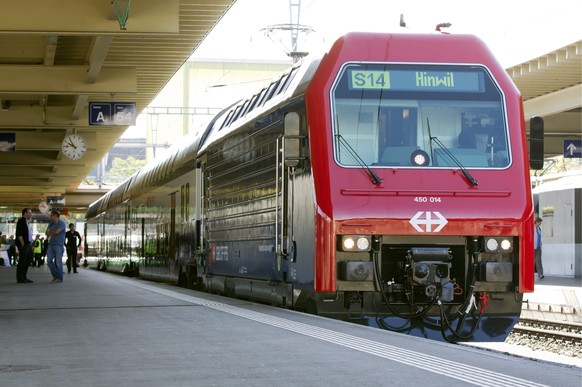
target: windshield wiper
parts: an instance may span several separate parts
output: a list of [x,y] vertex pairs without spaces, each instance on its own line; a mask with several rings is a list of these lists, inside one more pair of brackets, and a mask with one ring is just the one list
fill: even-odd
[[427,123],[430,141],[436,143],[438,147],[442,149],[445,154],[452,160],[461,171],[465,177],[472,186],[476,186],[479,184],[461,163],[439,139],[435,136],[430,136],[430,124],[427,116]]
[[366,168],[370,176],[372,182],[377,185],[381,184],[382,179],[377,176],[362,159],[346,140],[344,139],[342,135],[338,133],[335,135],[339,142],[339,143],[343,144],[348,151],[352,156],[357,161],[360,166]]

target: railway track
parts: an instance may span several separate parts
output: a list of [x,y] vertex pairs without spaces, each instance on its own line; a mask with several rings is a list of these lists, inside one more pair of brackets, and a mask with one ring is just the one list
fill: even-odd
[[513,328],[513,334],[524,335],[541,339],[549,339],[564,342],[568,342],[582,346],[582,324],[564,321],[549,320],[530,318],[521,318],[518,324]]
[[565,321],[559,321],[523,316],[503,343],[470,343],[466,345],[472,345],[479,348],[496,351],[533,360],[547,361],[574,367],[582,368],[582,324]]
[[518,324],[514,326],[513,330],[504,342],[507,344],[526,347],[535,352],[540,351],[565,356],[574,359],[582,359],[582,324],[574,322],[552,320],[536,318],[530,318],[522,316]]

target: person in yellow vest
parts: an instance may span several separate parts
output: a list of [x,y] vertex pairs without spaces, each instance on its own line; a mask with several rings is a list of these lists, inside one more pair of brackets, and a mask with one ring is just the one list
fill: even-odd
[[40,267],[41,266],[42,258],[41,259],[42,253],[42,241],[40,238],[40,234],[37,234],[33,243],[33,259],[32,266]]

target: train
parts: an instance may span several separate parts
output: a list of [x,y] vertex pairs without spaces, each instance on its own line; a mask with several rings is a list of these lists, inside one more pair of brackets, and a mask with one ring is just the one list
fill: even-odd
[[[151,162],[88,207],[84,232],[86,260],[92,267],[228,296],[260,302],[443,341],[503,341],[520,317],[523,294],[534,290],[533,210],[529,168],[544,159],[537,146],[531,146],[528,164],[528,143],[521,94],[482,40],[472,35],[371,33],[355,32],[342,35],[324,54],[307,56],[253,95],[224,109],[195,134],[185,137],[161,158]],[[533,117],[531,128],[543,133],[543,123]]]

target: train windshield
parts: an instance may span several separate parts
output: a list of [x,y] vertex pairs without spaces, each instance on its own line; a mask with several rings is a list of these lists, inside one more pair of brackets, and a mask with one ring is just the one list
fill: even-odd
[[457,168],[460,164],[464,167],[478,169],[498,169],[508,167],[511,161],[503,94],[486,69],[480,66],[468,65],[426,65],[404,64],[351,63],[344,66],[331,90],[335,159],[338,164],[349,167],[374,166],[398,167]]

